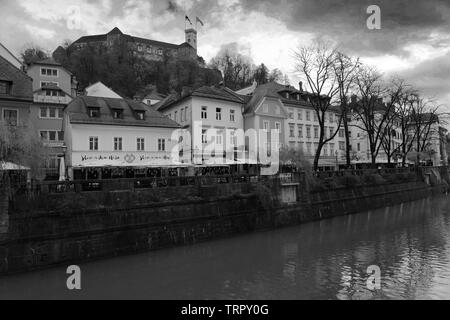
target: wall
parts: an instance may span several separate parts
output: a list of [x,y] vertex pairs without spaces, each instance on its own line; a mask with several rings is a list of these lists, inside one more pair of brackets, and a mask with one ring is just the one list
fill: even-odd
[[[27,73],[33,80],[33,92],[41,88],[41,82],[56,82],[61,89],[68,94],[71,94],[72,89],[71,86],[71,75],[63,68],[59,66],[53,66],[39,65],[35,64],[28,68]],[[54,69],[58,69],[58,76],[53,76],[41,75],[41,68]]]
[[190,244],[235,234],[292,225],[332,217],[423,198],[442,190],[442,186],[431,187],[422,182],[335,190],[312,194],[310,198],[303,187],[298,188],[298,203],[283,205],[280,201],[282,186],[277,179],[268,179],[258,183],[237,183],[140,190],[58,194],[34,194],[31,198],[27,195],[17,196],[10,209],[10,226],[7,240],[0,241],[0,273],[24,271],[62,263],[77,262],[163,248],[170,246]]

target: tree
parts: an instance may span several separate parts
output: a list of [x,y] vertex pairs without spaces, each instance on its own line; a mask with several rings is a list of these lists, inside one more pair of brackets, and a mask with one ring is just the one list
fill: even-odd
[[47,150],[40,139],[36,136],[35,132],[31,129],[31,125],[25,126],[11,126],[0,120],[0,161],[6,162],[10,162],[30,168],[32,177],[41,178],[43,173],[41,169],[47,158]]
[[350,92],[355,89],[357,75],[361,65],[359,59],[350,57],[338,51],[335,57],[334,71],[339,91],[340,110],[342,118],[342,124],[344,128],[344,132],[346,147],[346,163],[347,167],[351,167],[351,149],[349,129],[349,121],[351,117],[351,108],[349,98]]
[[280,82],[285,80],[284,75],[279,69],[275,68],[276,69],[271,70],[268,78],[269,82]]
[[256,81],[258,85],[266,84],[269,80],[269,71],[267,67],[266,67],[264,63],[263,63],[257,67],[256,68],[254,72],[254,81]]
[[30,65],[38,61],[47,59],[49,57],[48,53],[38,46],[31,44],[25,49],[20,53],[23,63],[27,65]]
[[332,103],[339,92],[339,87],[336,80],[334,69],[336,60],[336,53],[329,43],[318,42],[308,47],[301,47],[293,54],[296,61],[295,69],[303,79],[305,79],[310,91],[309,98],[310,103],[313,108],[319,122],[320,133],[318,147],[315,154],[313,166],[314,170],[318,170],[320,156],[324,145],[333,140],[339,131],[342,120],[342,114],[339,118],[336,130],[331,134],[326,137],[325,127],[326,115],[330,112],[335,112]]
[[376,160],[387,134],[390,134],[388,129],[395,118],[395,106],[404,89],[404,81],[394,79],[388,84],[384,83],[382,79],[382,75],[372,67],[365,66],[360,70],[356,79],[358,95],[361,99],[352,103],[352,108],[356,122],[354,126],[362,130],[367,137],[372,166],[376,167]]

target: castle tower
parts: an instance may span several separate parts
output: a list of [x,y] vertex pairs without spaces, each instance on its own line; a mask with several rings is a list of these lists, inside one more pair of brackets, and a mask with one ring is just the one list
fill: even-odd
[[186,43],[188,43],[190,45],[197,51],[197,32],[194,28],[190,28],[190,29],[185,30],[186,38]]

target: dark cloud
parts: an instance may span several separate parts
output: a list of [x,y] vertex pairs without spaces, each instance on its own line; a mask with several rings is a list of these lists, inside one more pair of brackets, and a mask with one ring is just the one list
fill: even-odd
[[[248,0],[240,0],[244,10],[263,12],[267,15],[285,22],[290,30],[311,32],[318,36],[327,36],[336,40],[344,47],[348,48],[351,52],[363,55],[376,55],[384,53],[406,54],[403,50],[405,45],[430,40],[430,35],[432,31],[448,32],[450,28],[450,0],[431,0],[427,1],[419,0],[332,0],[284,0],[280,1],[264,0],[260,1]],[[370,30],[365,27],[368,16],[366,11],[369,5],[378,5],[381,10],[382,30]]]
[[450,110],[450,52],[445,55],[434,59],[425,61],[415,67],[402,72],[399,75],[418,87],[426,96],[437,99],[442,104]]

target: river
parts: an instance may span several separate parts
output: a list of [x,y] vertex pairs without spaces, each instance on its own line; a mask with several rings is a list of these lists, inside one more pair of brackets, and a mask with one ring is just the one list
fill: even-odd
[[[201,299],[450,299],[450,197],[442,196],[358,214],[326,220],[278,230],[244,235],[200,244],[81,264],[82,291],[69,291],[66,286],[66,267],[60,267],[23,274],[0,277],[0,299]],[[368,266],[379,266],[381,273],[381,287],[378,291],[367,288]]]

